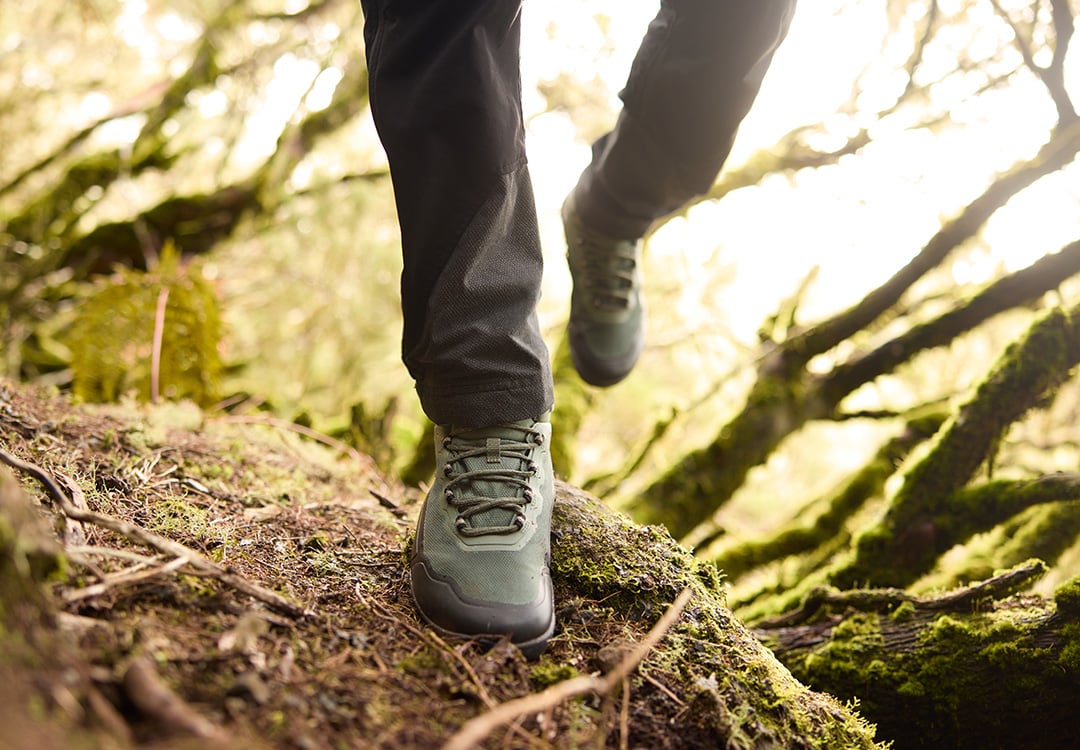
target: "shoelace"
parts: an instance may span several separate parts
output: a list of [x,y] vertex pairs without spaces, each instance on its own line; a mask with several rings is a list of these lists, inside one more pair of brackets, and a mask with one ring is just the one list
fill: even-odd
[[[448,479],[444,491],[444,496],[448,503],[459,511],[454,525],[459,534],[468,537],[511,534],[521,530],[525,523],[524,506],[533,500],[533,492],[527,480],[536,475],[539,467],[531,458],[532,449],[543,442],[543,433],[527,432],[534,442],[524,442],[498,438],[484,438],[484,444],[448,436],[443,440],[443,447],[453,455],[443,467],[444,476]],[[511,525],[471,526],[468,522],[478,515],[496,509],[509,510],[515,514]],[[492,497],[464,493],[466,483],[475,488],[480,481],[510,486],[508,496]],[[469,468],[468,459],[480,459],[493,468]],[[512,468],[512,465],[524,466],[523,470]],[[460,466],[461,470],[455,470],[455,465]]]
[[636,251],[636,243],[627,241],[607,242],[590,241],[589,237],[582,237],[577,241],[583,261],[583,285],[590,295],[592,305],[599,309],[616,310],[624,310],[629,307],[635,280],[634,275],[637,262]]

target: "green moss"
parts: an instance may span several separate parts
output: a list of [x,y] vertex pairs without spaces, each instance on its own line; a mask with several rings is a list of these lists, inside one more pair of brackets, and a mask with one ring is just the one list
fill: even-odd
[[833,629],[826,644],[805,656],[804,667],[809,675],[830,674],[830,681],[840,679],[848,684],[860,682],[871,673],[867,666],[872,663],[882,663],[884,641],[876,616],[871,614],[857,614],[846,619]]
[[1064,671],[1075,679],[1080,679],[1080,624],[1072,623],[1064,627],[1062,631],[1062,647],[1058,657],[1058,664]]
[[[635,525],[626,518],[613,515],[602,520],[578,512],[568,519],[569,506],[557,503],[555,509],[557,519],[552,536],[552,571],[554,577],[572,583],[574,589],[619,610],[638,613],[642,616],[658,616],[683,589],[694,582],[698,564],[687,550],[676,545],[664,528]],[[716,574],[707,572],[710,579]]]
[[908,600],[898,605],[889,615],[890,619],[895,622],[905,622],[910,620],[914,617],[916,610],[914,604]]
[[438,653],[429,648],[421,648],[397,662],[396,668],[406,674],[422,677],[430,676],[432,672],[444,673],[448,670],[444,660]]
[[554,662],[542,661],[531,668],[530,675],[535,684],[542,688],[580,676],[580,672],[572,666]]
[[209,515],[206,510],[177,499],[171,498],[155,502],[150,509],[151,514],[147,524],[150,529],[170,538],[197,540],[204,545],[210,543],[215,544],[223,541],[223,533],[211,524]]
[[812,738],[806,749],[871,748],[874,729],[823,694],[809,693],[728,610],[718,569],[698,561],[662,528],[639,526],[576,493],[566,491],[556,501],[552,553],[553,578],[562,601],[569,602],[576,597],[602,604],[620,617],[651,624],[664,613],[681,590],[689,587],[693,596],[676,625],[666,635],[661,646],[648,655],[648,669],[655,674],[669,674],[681,684],[695,687],[684,696],[688,705],[679,722],[685,729],[723,742],[730,748],[789,747]]
[[1058,586],[1054,593],[1054,600],[1057,606],[1058,611],[1071,617],[1075,617],[1080,616],[1080,577],[1076,577]]
[[[920,746],[956,746],[956,737],[964,737],[968,747],[993,746],[1033,747],[1030,740],[1017,735],[1038,716],[1048,721],[1076,699],[1080,684],[1076,670],[1080,657],[1080,642],[1070,626],[1066,627],[1065,645],[1055,660],[1035,639],[1036,624],[1046,619],[1018,604],[991,612],[966,615],[940,614],[923,628],[897,632],[898,642],[887,648],[880,628],[891,620],[867,614],[851,615],[834,628],[827,641],[788,664],[796,676],[814,687],[845,699],[858,699],[866,715],[877,723],[882,737],[904,746],[917,741]],[[916,729],[909,717],[920,716]]]
[[219,349],[222,337],[222,325],[215,292],[195,265],[182,265],[178,255],[167,247],[157,268],[150,272],[123,270],[97,285],[82,306],[66,343],[72,353],[73,392],[80,400],[112,402],[132,390],[143,400],[150,400],[152,393],[152,365],[159,301],[166,299],[161,328],[158,375],[159,395],[170,400],[189,398],[205,406],[219,399],[222,365]]
[[339,560],[336,554],[332,550],[310,549],[305,553],[304,558],[310,567],[314,575],[320,577],[332,576],[341,574],[342,568]]

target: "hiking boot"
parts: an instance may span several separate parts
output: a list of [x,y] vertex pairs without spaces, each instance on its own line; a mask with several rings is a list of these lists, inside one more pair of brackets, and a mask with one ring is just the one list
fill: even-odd
[[554,629],[553,593],[549,570],[551,516],[554,494],[550,449],[551,426],[546,415],[539,422],[530,419],[489,428],[435,427],[436,477],[421,510],[411,564],[411,584],[415,603],[422,617],[442,635],[490,640],[507,635],[529,659],[539,657]]
[[603,387],[614,385],[629,373],[639,358],[644,342],[644,310],[641,298],[640,257],[642,241],[614,239],[597,233],[584,226],[576,213],[571,195],[563,204],[562,215],[568,250],[567,256],[573,282],[568,334],[573,364],[583,380],[590,384]]

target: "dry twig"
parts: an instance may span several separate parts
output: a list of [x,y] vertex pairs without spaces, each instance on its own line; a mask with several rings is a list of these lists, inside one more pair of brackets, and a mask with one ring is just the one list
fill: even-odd
[[443,750],[469,750],[478,746],[481,741],[499,727],[507,724],[524,715],[540,712],[555,706],[572,697],[588,693],[606,695],[620,685],[665,635],[681,614],[692,595],[691,589],[685,589],[642,641],[624,657],[620,663],[605,676],[588,675],[560,682],[539,693],[532,694],[500,704],[491,710],[468,721],[443,745]]
[[207,719],[199,714],[162,681],[150,659],[144,656],[131,662],[122,679],[125,692],[135,706],[145,715],[154,719],[173,733],[189,735],[205,739],[225,739],[224,731]]
[[[279,594],[231,572],[197,552],[179,543],[131,523],[106,514],[79,508],[74,505],[51,474],[35,464],[21,460],[0,449],[0,462],[31,476],[42,485],[49,497],[66,517],[100,527],[174,558],[186,558],[195,574],[210,576],[233,588],[258,600],[280,612],[295,618],[305,617],[309,614],[308,610]],[[66,485],[78,487],[70,477],[63,477]]]
[[79,589],[66,592],[63,598],[66,603],[71,603],[103,594],[114,588],[133,584],[168,574],[191,562],[187,556],[175,558],[166,564],[152,568],[145,568],[144,564],[140,563],[119,573],[108,576],[98,583]]

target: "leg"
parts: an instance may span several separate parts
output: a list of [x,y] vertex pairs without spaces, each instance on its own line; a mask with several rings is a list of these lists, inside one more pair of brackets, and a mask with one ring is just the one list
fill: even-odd
[[436,425],[437,474],[421,511],[410,563],[412,593],[421,616],[444,635],[494,639],[507,634],[530,658],[543,650],[554,628],[553,596],[549,570],[550,523],[554,493],[549,447],[551,427],[545,414],[552,406],[551,374],[535,311],[543,271],[530,179],[526,168],[518,66],[519,4],[510,0],[363,0],[372,112],[389,159],[402,235],[403,257],[404,360],[415,380],[423,408]]
[[552,393],[547,350],[541,338],[535,313],[543,267],[531,184],[526,164],[520,99],[518,3],[506,0],[364,0],[371,109],[389,160],[401,229],[404,263],[402,294],[404,319],[403,358],[415,381],[423,408],[435,423],[483,426],[539,415],[552,407]]
[[568,335],[574,366],[585,381],[600,386],[614,385],[630,373],[644,346],[644,308],[641,297],[640,241],[652,223],[709,189],[731,150],[738,127],[752,105],[773,55],[787,32],[796,0],[664,0],[637,53],[626,88],[621,94],[625,106],[613,130],[593,144],[593,158],[563,207],[569,265],[574,281]]
[[739,125],[751,107],[774,54],[786,34],[795,6],[795,0],[663,0],[659,13],[650,26],[632,66],[627,85],[621,94],[625,106],[613,131],[598,140],[593,146],[593,160],[582,176],[574,194],[577,212],[586,225],[610,237],[633,240],[644,235],[651,223],[709,189],[730,152]]

